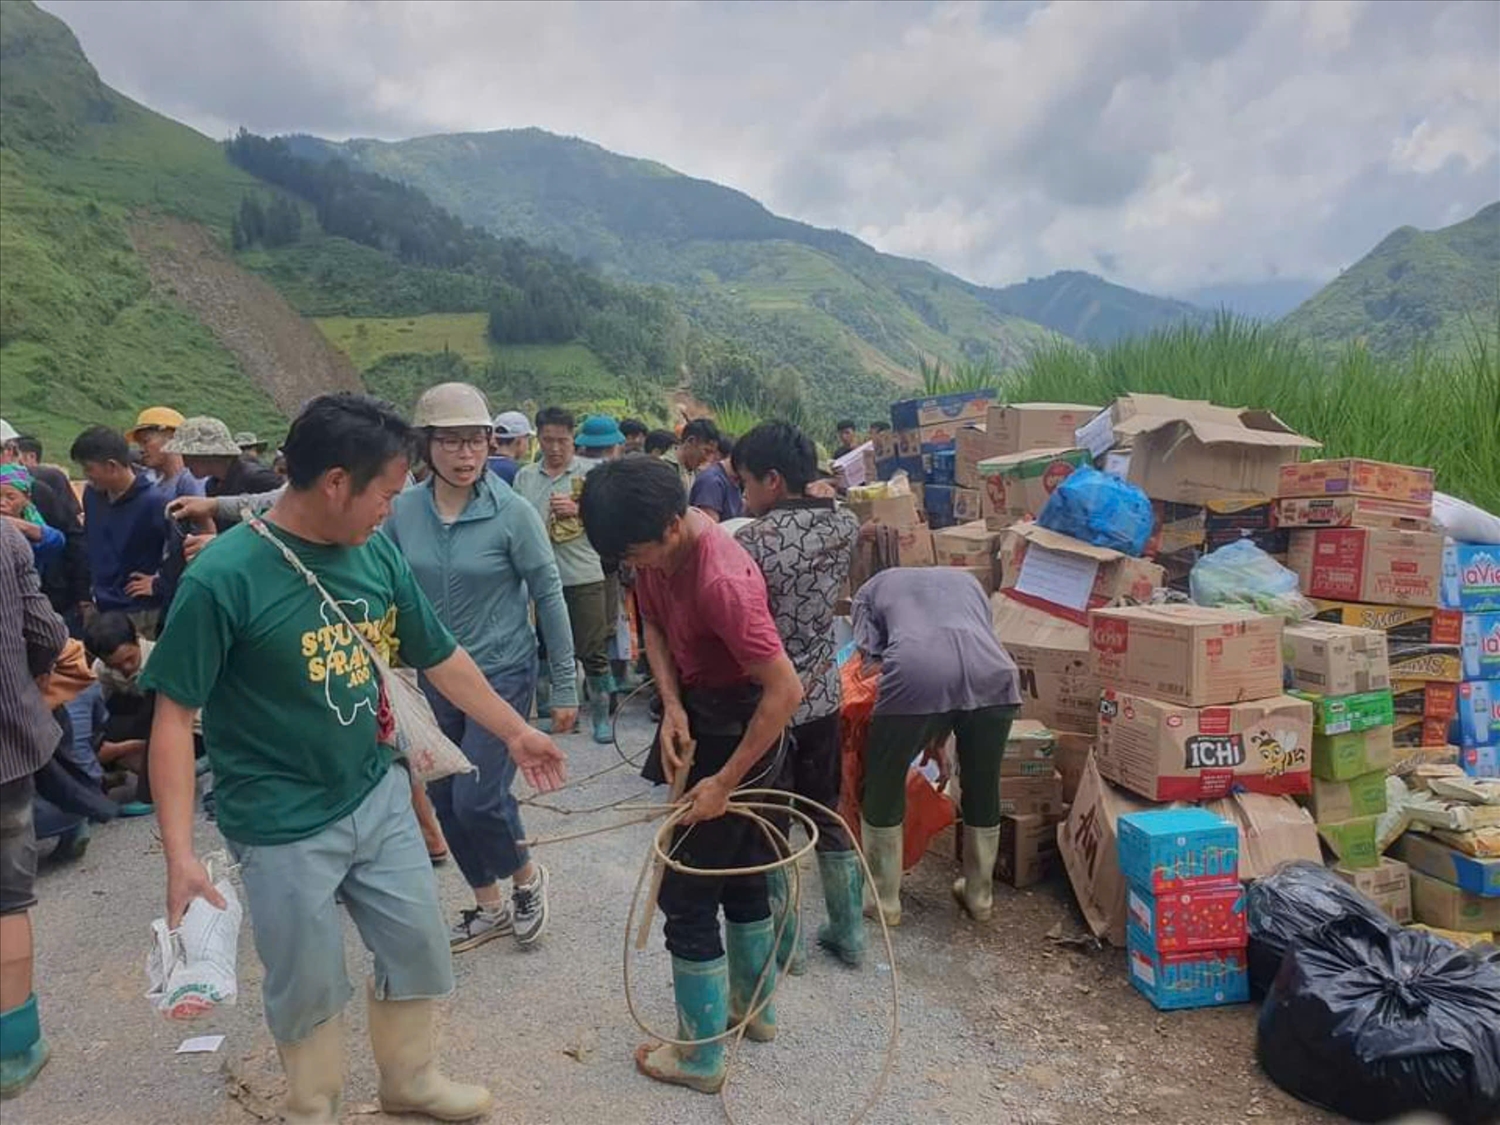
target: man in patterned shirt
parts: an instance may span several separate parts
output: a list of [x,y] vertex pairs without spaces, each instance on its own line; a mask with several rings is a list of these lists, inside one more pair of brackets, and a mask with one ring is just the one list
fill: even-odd
[[[818,471],[814,443],[793,424],[773,421],[756,426],[734,445],[734,468],[743,483],[746,509],[758,519],[738,531],[737,538],[765,576],[771,610],[786,651],[803,683],[806,697],[793,718],[794,746],[784,768],[779,786],[837,810],[842,769],[839,737],[841,677],[834,655],[833,607],[848,574],[859,530],[857,519],[833,500],[807,496],[807,487]],[[819,944],[850,965],[860,965],[865,948],[861,865],[842,826],[816,813],[819,830],[817,853],[829,923],[819,929]],[[792,946],[793,928],[785,927],[780,957],[794,974],[805,969],[803,950]],[[768,877],[773,906],[783,910],[790,894],[784,868]]]

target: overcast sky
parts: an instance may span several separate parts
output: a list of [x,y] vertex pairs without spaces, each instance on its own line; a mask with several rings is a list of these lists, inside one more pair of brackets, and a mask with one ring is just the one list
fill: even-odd
[[179,0],[41,0],[72,27],[106,83],[217,138],[237,129],[393,139],[438,132],[541,126],[744,190],[780,214],[849,231],[886,251],[928,259],[975,281],[999,285],[1069,267],[1161,293],[1276,277],[1328,278],[1402,223],[1431,228],[1457,221],[1500,196],[1500,3],[1380,0],[1010,3],[628,3],[306,0],[183,2]]

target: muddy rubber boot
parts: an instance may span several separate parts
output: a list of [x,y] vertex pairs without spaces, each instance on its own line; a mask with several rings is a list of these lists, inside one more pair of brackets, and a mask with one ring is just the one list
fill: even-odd
[[777,950],[778,964],[793,976],[803,975],[806,970],[806,947],[803,932],[791,903],[790,880],[786,868],[782,867],[766,873],[768,893],[772,911],[773,934],[775,926],[781,925],[781,919],[785,914],[786,920]]
[[828,920],[818,931],[818,944],[852,967],[862,966],[867,943],[862,908],[864,873],[857,854],[853,850],[817,854]]
[[[674,992],[678,1018],[678,1039],[703,1039],[724,1033],[728,1026],[729,983],[726,957],[720,957],[708,962],[691,962],[673,956],[672,960]],[[641,1073],[657,1081],[684,1086],[709,1094],[717,1093],[724,1083],[726,1073],[725,1042],[720,1041],[691,1047],[679,1047],[665,1043],[641,1045],[635,1052],[636,1067]]]
[[36,998],[34,992],[21,1005],[0,1013],[0,1099],[10,1098],[20,1094],[33,1082],[50,1058],[50,1048],[40,1029]]
[[344,1020],[339,1014],[320,1024],[305,1038],[295,1043],[276,1043],[287,1081],[287,1093],[281,1119],[291,1125],[338,1125],[344,1080]]
[[988,921],[993,913],[993,882],[999,843],[1000,827],[981,828],[964,825],[963,830],[963,875],[953,883],[953,893],[964,910],[976,921]]
[[878,907],[887,927],[897,927],[902,919],[899,894],[903,867],[904,830],[902,824],[886,827],[875,827],[861,820],[861,838],[865,855],[873,877],[875,896],[874,901],[866,904],[865,914],[872,917]]
[[[776,918],[769,917],[760,921],[749,923],[725,922],[725,936],[729,981],[729,1024],[738,1023],[752,1007],[751,1001],[765,967],[771,960],[776,940]],[[756,1042],[769,1042],[775,1039],[777,1028],[774,1000],[763,1005],[757,1016],[749,1022],[745,1030],[745,1037]],[[773,965],[765,985],[759,993],[759,1000],[774,994],[777,981],[777,966]]]
[[592,738],[596,743],[607,744],[613,742],[613,730],[610,712],[610,698],[612,678],[609,674],[598,676],[591,676],[586,679],[588,697],[589,713],[592,729]]
[[379,1073],[379,1100],[382,1111],[388,1114],[417,1114],[448,1122],[466,1121],[483,1116],[492,1108],[493,1098],[488,1090],[478,1085],[457,1083],[440,1074],[436,1064],[435,1002],[428,1000],[378,1000],[372,987],[368,988],[370,1038]]

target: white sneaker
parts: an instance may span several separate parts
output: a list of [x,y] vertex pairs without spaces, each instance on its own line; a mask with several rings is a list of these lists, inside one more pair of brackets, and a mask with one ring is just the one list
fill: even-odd
[[512,923],[516,941],[523,946],[531,945],[541,937],[546,927],[548,916],[547,890],[548,880],[547,868],[538,863],[534,877],[529,884],[514,884],[512,895]]
[[463,910],[459,920],[450,931],[450,952],[460,952],[475,948],[493,939],[511,934],[515,929],[510,908],[502,904],[496,914],[477,907]]

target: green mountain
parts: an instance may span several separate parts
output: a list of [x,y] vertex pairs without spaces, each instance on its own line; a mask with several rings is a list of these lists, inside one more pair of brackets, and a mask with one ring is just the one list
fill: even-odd
[[997,311],[1037,322],[1077,341],[1103,345],[1185,323],[1211,324],[1214,313],[1180,300],[1157,297],[1114,284],[1092,274],[1079,271],[1059,271],[1046,277],[984,292],[984,301]]
[[1500,203],[1491,204],[1463,222],[1428,233],[1406,226],[1391,233],[1370,252],[1281,321],[1283,326],[1319,344],[1337,346],[1352,340],[1363,341],[1372,351],[1395,355],[1419,346],[1429,346],[1440,352],[1460,352],[1479,334],[1494,336],[1500,323]]
[[[882,254],[850,235],[779,217],[743,193],[678,173],[656,162],[620,156],[586,141],[528,129],[470,134],[439,135],[392,143],[368,140],[333,143],[309,137],[288,138],[294,152],[317,158],[340,157],[355,166],[412,184],[461,217],[497,233],[521,237],[597,263],[608,274],[672,287],[694,314],[806,373],[822,356],[911,383],[924,357],[952,363],[989,357],[1009,366],[1052,337],[1046,329],[1005,307],[1006,293],[972,285],[923,262]],[[1087,310],[1069,308],[1052,327],[1067,330],[1090,318]]]

